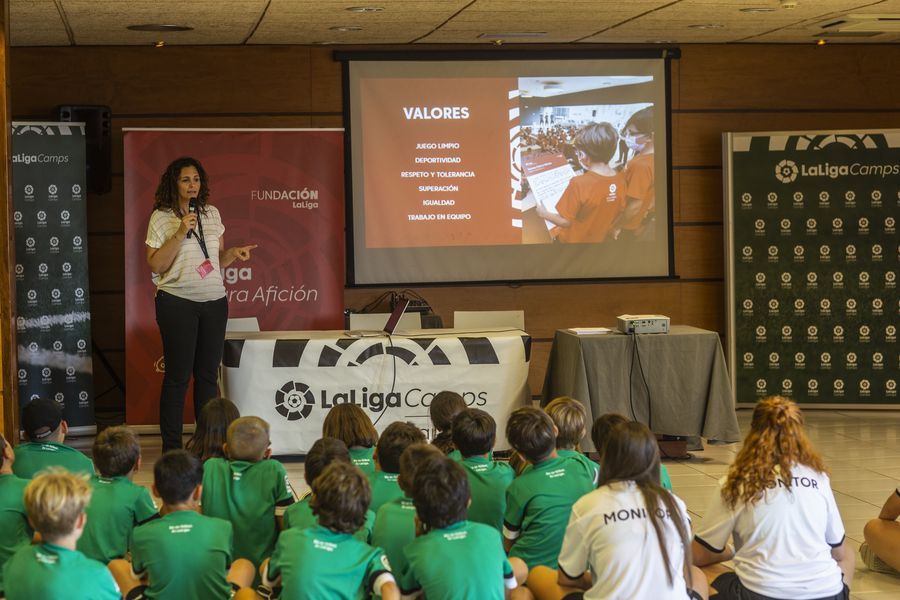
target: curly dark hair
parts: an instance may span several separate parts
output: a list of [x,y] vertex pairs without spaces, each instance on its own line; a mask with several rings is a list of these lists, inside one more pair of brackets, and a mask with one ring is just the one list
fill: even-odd
[[469,481],[464,468],[458,463],[444,456],[427,457],[416,469],[413,478],[412,499],[419,519],[429,530],[445,528],[461,520],[466,519],[470,495]]
[[153,210],[170,210],[179,216],[183,216],[179,207],[178,180],[182,170],[187,167],[195,167],[200,177],[201,186],[197,197],[198,211],[203,211],[207,205],[210,192],[207,174],[199,161],[191,157],[181,157],[170,163],[162,174],[159,184],[155,193],[155,199]]
[[329,464],[319,476],[312,483],[312,495],[309,505],[321,526],[340,533],[354,533],[364,525],[368,508],[371,501],[371,487],[364,473],[353,465],[338,460]]

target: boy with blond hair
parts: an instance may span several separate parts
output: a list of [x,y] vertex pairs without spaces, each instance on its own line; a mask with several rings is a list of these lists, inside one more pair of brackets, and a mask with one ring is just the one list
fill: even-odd
[[6,600],[54,600],[60,598],[75,598],[97,600],[119,600],[119,589],[111,574],[103,564],[87,557],[76,549],[76,544],[84,529],[87,518],[85,511],[91,497],[91,488],[86,476],[73,474],[60,469],[52,468],[32,479],[25,489],[24,502],[29,521],[42,538],[40,544],[22,546],[7,562],[3,570]]
[[558,457],[571,458],[580,462],[590,469],[594,474],[594,481],[596,485],[599,475],[599,469],[598,464],[591,460],[581,452],[580,443],[587,433],[586,426],[586,414],[583,404],[569,397],[563,396],[554,399],[543,409],[548,415],[556,426],[558,431],[556,443]]
[[28,522],[24,502],[24,491],[29,481],[15,476],[12,468],[15,459],[15,455],[11,445],[0,434],[0,598],[3,598],[3,584],[2,569],[9,558],[20,548],[29,544],[33,535],[33,530]]
[[276,509],[294,504],[294,496],[285,468],[280,462],[270,458],[271,454],[268,423],[259,417],[248,416],[236,419],[228,428],[224,448],[227,458],[212,458],[204,462],[202,504],[204,514],[230,521],[234,529],[234,557],[247,559],[256,566],[274,550],[278,532]]
[[98,434],[93,445],[93,457],[98,474],[90,479],[93,490],[91,501],[87,509],[88,520],[84,533],[78,542],[78,549],[91,558],[106,563],[114,559],[125,557],[129,547],[133,528],[159,515],[147,488],[133,483],[133,479],[141,464],[141,449],[136,435],[125,426],[107,428]]

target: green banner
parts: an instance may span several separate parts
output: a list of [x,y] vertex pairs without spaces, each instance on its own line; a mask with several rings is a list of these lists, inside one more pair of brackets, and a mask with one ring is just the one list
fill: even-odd
[[20,406],[35,397],[51,398],[63,405],[65,418],[70,428],[89,428],[94,426],[91,330],[88,278],[87,227],[85,177],[86,172],[84,125],[74,123],[16,123],[12,127],[12,176],[16,261],[15,270],[16,286],[18,385]]
[[897,338],[898,314],[897,274],[900,263],[897,229],[900,204],[900,131],[872,132],[778,133],[727,133],[726,211],[728,246],[729,346],[737,403],[751,403],[770,394],[786,395],[801,403],[833,405],[896,404],[899,361]]

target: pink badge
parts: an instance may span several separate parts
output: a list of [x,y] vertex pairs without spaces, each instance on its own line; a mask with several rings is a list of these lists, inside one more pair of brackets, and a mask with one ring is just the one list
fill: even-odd
[[214,269],[214,267],[209,259],[205,259],[196,269],[202,279],[209,275]]

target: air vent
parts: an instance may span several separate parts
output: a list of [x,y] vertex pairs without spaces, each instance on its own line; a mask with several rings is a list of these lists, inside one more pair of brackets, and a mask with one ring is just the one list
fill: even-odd
[[824,35],[827,39],[848,38],[867,38],[882,35],[883,32],[852,31],[831,31],[824,34],[814,34],[812,38],[820,38]]
[[[900,33],[900,14],[848,14],[837,20],[831,20],[819,24],[820,29],[828,29],[828,36],[833,36],[833,32],[859,32],[872,33],[876,35],[884,33]],[[872,37],[870,36],[858,36],[862,37]]]

